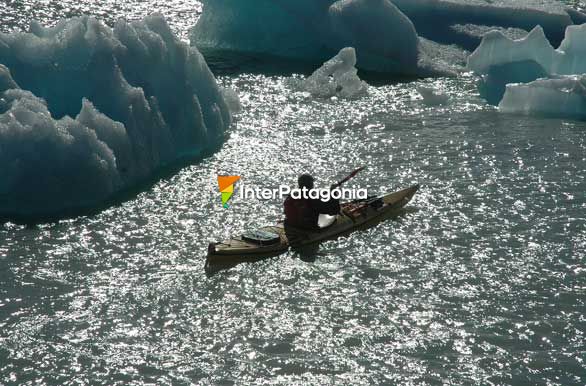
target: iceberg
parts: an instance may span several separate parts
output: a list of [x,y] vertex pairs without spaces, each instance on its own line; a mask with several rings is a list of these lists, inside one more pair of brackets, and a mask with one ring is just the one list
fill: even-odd
[[477,30],[486,27],[505,29],[515,28],[528,31],[539,25],[545,30],[545,34],[553,44],[557,45],[562,40],[565,28],[583,15],[579,11],[571,10],[558,1],[545,0],[398,0],[391,0],[414,24],[419,35],[439,43],[448,44],[455,44],[468,50],[474,50],[480,42],[482,35],[477,34]]
[[232,118],[225,100],[213,76],[199,52],[176,38],[162,16],[152,16],[133,23],[118,21],[112,30],[90,16],[63,20],[50,29],[33,22],[28,33],[0,34],[0,174],[0,218],[31,219],[58,218],[99,207],[122,192],[134,189],[167,167],[187,158],[199,157],[220,145]]
[[555,46],[561,41],[566,27],[586,19],[586,15],[552,0],[414,0],[204,0],[203,13],[190,33],[191,44],[197,46],[210,60],[231,61],[236,56],[293,60],[318,66],[344,47],[354,47],[357,55],[357,67],[362,70],[406,76],[427,76],[454,74],[462,70],[459,55],[452,59],[451,52],[458,52],[454,47],[472,52],[480,43],[483,35],[487,30],[496,29],[512,37],[519,37],[521,31],[528,31],[537,26],[542,26],[545,35]]
[[233,53],[256,56],[282,58],[317,64],[323,63],[345,47],[351,46],[355,48],[359,68],[367,71],[415,75],[417,71],[418,47],[418,37],[412,22],[388,0],[298,0],[294,1],[244,0],[204,0],[204,11],[190,34],[191,44],[198,47],[203,53],[212,57]]
[[481,76],[479,87],[481,95],[489,102],[499,106],[499,110],[504,112],[542,115],[586,119],[586,45],[586,24],[567,26],[563,40],[558,48],[554,49],[547,39],[542,27],[536,27],[526,36],[518,40],[511,39],[496,31],[486,34],[478,48],[468,57],[468,68]]
[[345,47],[336,56],[326,62],[310,76],[301,82],[297,87],[317,97],[330,97],[335,96],[349,99],[358,97],[366,94],[368,89],[368,85],[358,77],[356,67],[356,56],[354,48],[350,47]]
[[490,32],[486,34],[478,48],[469,56],[468,63],[469,68],[479,74],[487,74],[491,68],[518,62],[533,62],[542,67],[545,72],[551,74],[574,74],[586,72],[586,47],[583,43],[586,39],[586,24],[568,26],[565,31],[565,36],[558,49],[554,49],[546,37],[543,30],[540,26],[536,27],[525,37],[517,40],[513,40],[496,31]]
[[586,119],[586,75],[574,75],[548,79],[541,79],[525,84],[510,84],[506,86],[506,91],[502,100],[499,104],[499,110],[508,113],[514,113],[560,117],[565,117],[581,119]]
[[537,79],[551,77],[557,75],[569,75],[586,73],[586,47],[583,43],[586,39],[586,24],[568,26],[565,32],[565,37],[558,49],[554,49],[546,37],[542,28],[537,26],[524,38],[513,40],[496,31],[490,32],[485,35],[480,45],[468,58],[468,68],[482,77],[479,86],[481,95],[486,98],[489,103],[498,104],[505,92],[506,85],[512,83],[528,83]]

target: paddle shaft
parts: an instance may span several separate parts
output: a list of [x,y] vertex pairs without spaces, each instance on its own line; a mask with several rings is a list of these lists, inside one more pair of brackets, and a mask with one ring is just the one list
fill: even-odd
[[350,173],[350,174],[340,181],[332,186],[334,189],[340,186],[346,182],[351,179],[364,169],[364,167],[359,167]]

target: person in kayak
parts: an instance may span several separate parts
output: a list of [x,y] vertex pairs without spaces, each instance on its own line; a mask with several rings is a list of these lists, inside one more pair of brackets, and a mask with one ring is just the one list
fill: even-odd
[[[340,211],[340,207],[339,200],[333,199],[326,201],[319,199],[302,198],[296,199],[289,195],[284,202],[285,225],[308,230],[319,230],[318,221],[320,214],[337,215]],[[308,174],[304,174],[298,177],[298,183],[299,189],[305,189],[310,190],[314,188],[314,178]]]

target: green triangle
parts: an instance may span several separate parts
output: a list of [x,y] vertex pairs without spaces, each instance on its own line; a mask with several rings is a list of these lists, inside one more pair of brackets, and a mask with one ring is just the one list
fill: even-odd
[[228,192],[223,192],[222,194],[221,192],[222,199],[222,203],[224,207],[224,208],[228,208],[229,206],[227,203],[233,194],[234,193]]

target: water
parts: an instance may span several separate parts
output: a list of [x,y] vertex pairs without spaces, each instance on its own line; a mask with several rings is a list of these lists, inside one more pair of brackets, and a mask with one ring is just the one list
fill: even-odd
[[[369,96],[353,101],[311,98],[288,88],[285,76],[242,75],[221,75],[219,81],[237,90],[245,107],[222,150],[197,165],[188,166],[137,197],[96,215],[30,228],[9,224],[0,227],[0,384],[349,384],[440,384],[585,385],[586,366],[584,362],[586,278],[586,122],[501,115],[478,98],[473,78],[465,77],[371,86]],[[239,174],[249,185],[268,186],[292,182],[300,171],[311,171],[324,186],[360,164],[368,167],[351,183],[377,193],[419,183],[423,186],[404,216],[350,236],[321,244],[313,263],[305,262],[294,252],[253,264],[244,264],[207,278],[203,269],[206,243],[231,236],[248,227],[275,223],[282,210],[278,201],[234,200],[231,209],[221,209],[215,178],[217,174]],[[444,107],[428,107],[421,102],[415,87],[423,84],[444,90],[452,100]],[[38,8],[53,16],[52,3]],[[183,19],[171,24],[180,31]]]
[[44,26],[53,25],[62,18],[86,15],[93,15],[112,27],[118,18],[123,18],[127,20],[138,20],[152,13],[159,13],[166,17],[174,31],[181,39],[188,41],[188,31],[195,23],[202,11],[202,4],[196,1],[184,0],[112,0],[90,1],[68,0],[0,0],[0,28],[1,32],[26,31],[32,20],[37,20]]

